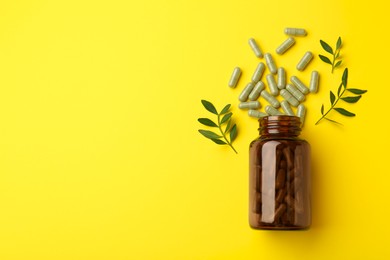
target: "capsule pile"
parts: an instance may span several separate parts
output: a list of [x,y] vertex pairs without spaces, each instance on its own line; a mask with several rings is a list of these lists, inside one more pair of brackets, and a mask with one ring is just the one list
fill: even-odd
[[[295,107],[296,115],[300,117],[302,124],[304,123],[306,113],[306,109],[302,102],[304,102],[308,93],[315,93],[318,91],[319,79],[319,75],[318,71],[312,71],[308,87],[301,79],[294,75],[290,77],[290,81],[287,80],[285,68],[277,66],[273,57],[270,52],[263,53],[255,39],[250,38],[248,42],[250,46],[257,58],[265,58],[265,63],[260,61],[252,76],[251,80],[241,92],[239,96],[239,109],[248,109],[248,115],[252,117],[259,118],[269,115],[295,115],[291,106]],[[298,28],[285,28],[284,33],[289,36],[286,40],[277,47],[275,52],[279,55],[283,55],[294,45],[296,41],[293,36],[303,37],[307,35],[306,29]],[[308,50],[297,63],[296,68],[299,71],[304,71],[313,58],[313,53]],[[241,68],[235,67],[231,76],[228,86],[232,88],[236,88],[241,75]],[[262,106],[258,100],[260,97],[270,103],[264,107],[264,111],[259,111]],[[264,81],[263,77],[266,66],[270,73],[266,75]],[[280,96],[282,100],[280,101],[276,98]]]

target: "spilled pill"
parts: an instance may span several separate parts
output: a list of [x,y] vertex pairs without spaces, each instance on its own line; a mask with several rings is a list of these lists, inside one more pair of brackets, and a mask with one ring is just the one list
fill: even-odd
[[260,62],[257,67],[252,77],[252,81],[253,83],[257,83],[261,78],[264,72],[265,68],[265,64],[262,62]]
[[301,118],[300,119],[303,126],[305,118],[306,110],[306,109],[304,105],[302,104],[300,104],[297,109],[297,116]]
[[286,73],[284,68],[283,67],[279,67],[277,73],[278,77],[278,81],[277,85],[279,89],[281,89],[285,88],[286,84]]
[[280,55],[284,53],[291,47],[294,45],[295,41],[293,37],[291,37],[287,38],[276,50],[276,53]]
[[266,77],[268,85],[270,90],[270,94],[274,96],[277,96],[279,91],[278,90],[277,84],[273,75],[272,74],[268,74]]
[[310,82],[309,89],[311,93],[317,93],[318,91],[319,78],[319,74],[318,71],[313,71],[311,74],[311,78]]
[[256,110],[252,110],[252,109],[248,111],[248,115],[252,117],[259,118],[263,118],[261,117],[267,116],[267,114]]
[[277,68],[275,63],[273,59],[271,54],[269,53],[267,53],[263,56],[265,57],[266,63],[269,69],[272,74],[276,74],[277,72]]
[[280,92],[280,95],[292,105],[292,106],[297,107],[299,104],[298,100],[288,91],[286,89],[282,89]]
[[305,98],[304,94],[299,91],[295,86],[291,84],[287,84],[286,86],[286,90],[288,90],[299,102],[303,102],[305,99]]
[[241,75],[241,69],[239,67],[235,67],[231,76],[230,80],[228,84],[229,87],[234,88],[235,88],[239,79]]
[[291,108],[288,102],[289,101],[283,100],[279,103],[281,103],[281,106],[286,115],[294,116],[294,113]]
[[274,106],[267,105],[265,108],[266,113],[268,113],[270,115],[274,116],[279,115],[283,115],[280,111],[273,107]]
[[308,94],[309,92],[308,86],[307,88],[306,86],[298,77],[294,76],[293,75],[290,79],[293,84],[298,88],[298,90],[304,94]]
[[264,89],[261,93],[261,96],[269,103],[274,107],[277,108],[281,107],[280,106],[280,104],[278,100],[268,92],[265,90]]
[[256,109],[260,108],[261,105],[259,101],[250,101],[246,102],[242,102],[237,106],[241,109]]
[[242,91],[239,96],[239,100],[242,102],[246,101],[247,100],[249,95],[253,89],[254,88],[254,84],[251,82],[246,85],[246,86]]
[[288,35],[299,36],[306,36],[307,34],[306,30],[301,28],[285,28],[284,31],[284,33]]
[[255,40],[252,38],[250,38],[249,41],[248,40],[250,46],[255,54],[258,58],[262,58],[263,56],[262,52]]
[[309,51],[307,52],[306,52],[299,62],[296,67],[298,71],[303,71],[312,59],[313,58],[313,54]]
[[257,82],[255,86],[249,95],[249,100],[253,101],[258,99],[260,95],[260,93],[264,90],[265,86],[263,82],[262,81],[258,81],[260,82]]

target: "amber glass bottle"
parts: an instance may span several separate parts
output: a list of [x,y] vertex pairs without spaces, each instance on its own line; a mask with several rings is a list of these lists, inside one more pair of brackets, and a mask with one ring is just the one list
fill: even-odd
[[283,116],[267,116],[259,120],[260,124],[259,132],[260,136],[250,144],[250,155],[249,162],[250,166],[249,207],[249,222],[251,227],[255,229],[288,230],[299,229],[308,229],[311,223],[311,210],[310,195],[311,191],[310,174],[310,146],[308,142],[299,138],[301,130],[299,117],[281,115]]

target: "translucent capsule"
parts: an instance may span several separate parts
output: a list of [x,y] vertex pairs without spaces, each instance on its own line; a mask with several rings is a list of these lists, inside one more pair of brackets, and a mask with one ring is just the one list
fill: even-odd
[[280,95],[292,105],[292,106],[297,107],[299,104],[298,100],[288,91],[286,89],[282,89],[280,92]]
[[261,96],[273,106],[273,107],[278,108],[280,107],[280,104],[278,100],[268,92],[265,90],[264,89],[261,93]]
[[311,93],[317,93],[318,91],[319,78],[319,74],[318,71],[313,71],[311,74],[311,78],[310,82],[309,89]]
[[297,116],[301,118],[300,119],[303,126],[305,120],[306,110],[305,106],[302,104],[300,104],[297,109]]
[[295,76],[292,76],[290,80],[291,80],[291,81],[298,89],[298,90],[304,94],[308,94],[309,92],[308,86],[307,88],[306,86],[300,79]]
[[273,106],[268,105],[265,107],[265,111],[270,115],[274,116],[279,115],[283,115],[280,111],[273,107]]
[[285,34],[295,36],[306,36],[307,34],[306,30],[301,28],[285,28],[284,31]]
[[272,74],[276,74],[277,72],[277,68],[272,56],[270,53],[267,53],[263,56],[265,57],[266,63],[269,69]]
[[306,52],[299,62],[296,67],[298,71],[303,71],[312,59],[313,58],[313,54],[309,51],[307,52]]
[[235,67],[232,74],[228,84],[229,87],[234,88],[235,88],[239,79],[241,75],[241,69],[239,67]]
[[246,86],[242,91],[239,96],[239,100],[242,102],[246,101],[247,100],[249,95],[253,89],[254,88],[254,84],[251,82],[246,85]]
[[278,70],[277,74],[278,76],[278,81],[277,85],[279,89],[281,89],[285,88],[286,84],[286,72],[284,68],[283,67],[279,67]]
[[288,90],[299,102],[303,102],[305,99],[305,98],[304,94],[299,91],[295,86],[291,84],[287,84],[286,86],[286,90]]
[[295,41],[293,37],[291,37],[287,38],[276,50],[276,53],[280,55],[284,53],[291,47],[294,45]]
[[265,68],[265,64],[262,62],[260,62],[257,67],[252,77],[252,81],[253,83],[257,83],[261,78],[264,72]]
[[294,116],[294,113],[291,108],[288,102],[289,101],[283,100],[281,102],[281,106],[286,115]]
[[259,101],[251,101],[247,102],[242,102],[237,106],[241,109],[257,109],[261,107],[261,105]]
[[278,89],[277,84],[273,75],[272,74],[268,74],[266,77],[268,85],[270,90],[270,94],[274,96],[277,96],[279,92]]
[[258,99],[260,95],[260,93],[264,90],[265,86],[263,82],[262,81],[258,81],[260,82],[257,82],[255,86],[249,95],[249,100],[253,101]]
[[250,38],[249,41],[248,40],[250,46],[255,54],[258,58],[262,58],[263,56],[263,54],[261,50],[256,42],[253,38]]
[[249,110],[248,113],[249,116],[257,118],[261,118],[265,116],[267,116],[267,114],[256,110]]

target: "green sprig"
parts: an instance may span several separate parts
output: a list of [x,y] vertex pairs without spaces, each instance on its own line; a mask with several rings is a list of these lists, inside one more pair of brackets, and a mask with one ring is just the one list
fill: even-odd
[[322,61],[331,65],[332,67],[331,71],[333,74],[334,69],[340,66],[342,62],[342,61],[340,58],[340,52],[342,44],[342,41],[340,36],[337,41],[335,50],[333,50],[333,49],[329,44],[322,40],[320,40],[320,43],[323,49],[327,52],[332,55],[332,61],[327,57],[323,55],[319,55],[319,57]]
[[[217,116],[217,123],[208,118],[198,118],[198,121],[202,124],[211,127],[219,128],[220,134],[207,130],[200,129],[198,130],[200,134],[209,139],[215,143],[219,145],[229,145],[237,155],[237,152],[231,143],[237,138],[237,128],[236,124],[232,124],[232,112],[229,111],[231,105],[227,104],[221,111],[222,112],[218,113],[214,105],[210,102],[205,100],[201,100],[202,103],[206,110]],[[226,137],[229,133],[229,139]]]

